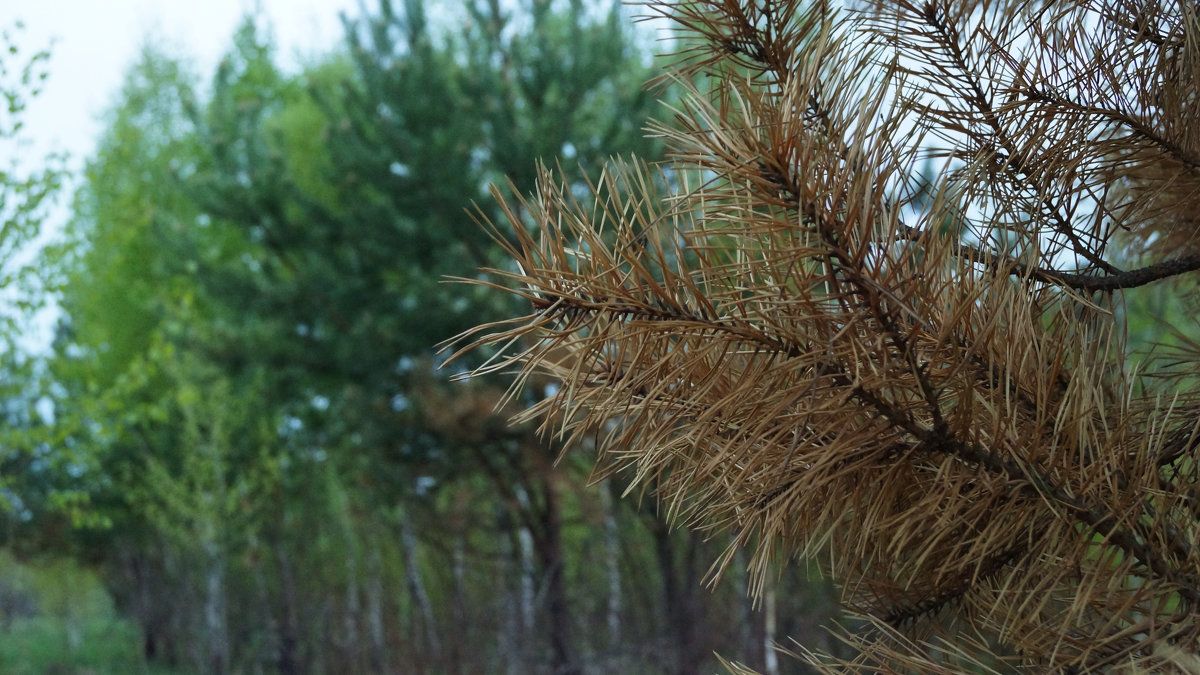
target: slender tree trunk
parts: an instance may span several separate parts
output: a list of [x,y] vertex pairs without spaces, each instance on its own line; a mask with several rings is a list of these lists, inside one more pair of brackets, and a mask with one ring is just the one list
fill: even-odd
[[219,675],[227,672],[229,667],[230,648],[227,621],[226,598],[226,562],[224,553],[216,541],[204,541],[205,565],[204,619],[207,638],[207,668],[209,672]]
[[419,612],[424,629],[426,645],[432,662],[440,662],[441,645],[431,603],[422,580],[417,551],[417,544],[409,514],[402,509],[400,517],[401,541],[405,563],[407,583],[411,597]]
[[[200,628],[196,621],[194,608],[202,605],[201,599],[194,594],[195,585],[188,581],[188,575],[181,570],[175,554],[176,549],[164,538],[160,536],[157,546],[157,575],[152,592],[152,601],[159,606],[154,614],[162,629],[160,633],[164,638],[167,663],[178,666],[190,661],[194,666],[204,667],[202,663],[197,663],[197,653],[193,641]],[[163,598],[169,599],[165,604]]]
[[368,554],[367,565],[368,582],[367,607],[367,623],[370,641],[370,662],[372,672],[382,673],[387,670],[387,659],[383,615],[383,567],[382,554],[377,546],[372,546]]
[[560,507],[557,494],[547,471],[542,476],[545,503],[541,513],[542,536],[534,541],[540,541],[539,559],[545,576],[549,619],[550,623],[549,632],[552,654],[552,670],[558,675],[576,675],[582,672],[573,652],[572,631],[572,617],[569,606],[561,540],[562,530]]
[[[524,663],[524,637],[530,634],[523,627],[525,613],[522,604],[524,598],[524,570],[522,546],[519,536],[512,536],[502,565],[497,587],[505,590],[499,594],[501,605],[498,614],[503,618],[498,632],[499,648],[502,655],[507,675],[518,675],[525,672]],[[500,531],[511,525],[511,520],[504,515],[497,519],[501,522]],[[518,579],[518,583],[514,585],[512,579]],[[524,529],[518,525],[519,531]]]
[[[519,601],[521,625],[525,635],[532,635],[535,627],[535,609],[536,581],[534,555],[534,535],[526,525],[522,524],[518,526],[517,538],[519,543],[518,550],[518,557],[520,572],[520,588]],[[516,490],[519,506],[528,513],[533,511],[528,494],[524,488],[518,486]],[[518,523],[524,523],[519,518]]]
[[620,566],[620,535],[617,515],[618,498],[615,493],[618,488],[612,480],[608,480],[600,491],[604,510],[604,536],[607,582],[606,623],[608,631],[608,643],[614,652],[622,649],[622,584]]
[[296,598],[294,574],[290,557],[282,543],[277,543],[275,549],[279,564],[282,590],[281,597],[281,618],[279,623],[280,631],[278,663],[280,675],[302,675],[304,668],[298,656],[298,643],[296,611]]
[[259,653],[255,654],[255,661],[268,661],[271,657],[271,651],[276,648],[280,637],[279,622],[273,609],[274,605],[267,581],[267,566],[261,561],[256,561],[252,567],[255,592],[259,617],[253,618],[260,620],[267,638]]
[[458,626],[460,631],[460,638],[450,642],[450,673],[463,673],[463,646],[470,643],[474,635],[466,608],[466,546],[464,533],[459,531],[454,534],[452,568],[453,588],[451,609],[454,625]]
[[775,580],[769,577],[764,580],[763,597],[764,628],[762,646],[763,650],[764,670],[763,675],[779,675],[778,653],[775,647],[777,628],[777,592]]
[[654,537],[656,554],[663,585],[663,595],[671,657],[668,670],[676,675],[690,675],[697,673],[707,653],[699,643],[699,605],[696,568],[697,548],[696,539],[688,534],[683,552],[679,551],[678,538],[674,537],[667,523],[654,516],[650,528]]
[[681,675],[682,650],[684,646],[680,641],[678,633],[679,617],[684,608],[678,606],[678,588],[679,582],[674,563],[674,553],[669,529],[665,523],[652,515],[651,529],[654,539],[656,558],[662,585],[663,608],[665,613],[665,624],[668,630],[667,638],[668,642],[668,662],[664,664],[668,672]]
[[144,554],[137,549],[133,552],[127,552],[122,548],[120,555],[121,563],[132,583],[134,612],[142,632],[142,653],[144,661],[148,663],[157,659],[159,655],[159,637],[160,626],[153,613],[153,598],[150,583],[150,576]]
[[759,602],[750,592],[749,577],[747,570],[747,554],[743,548],[737,548],[729,570],[730,583],[737,592],[738,603],[740,608],[738,651],[744,655],[743,662],[750,668],[759,672],[764,671],[766,667],[763,655],[763,645],[766,638],[763,613],[760,611]]
[[350,663],[361,663],[361,656],[358,623],[361,612],[360,600],[359,574],[354,537],[354,533],[347,531],[346,536],[346,548],[344,556],[346,579],[345,604],[342,623],[343,645],[343,653]]

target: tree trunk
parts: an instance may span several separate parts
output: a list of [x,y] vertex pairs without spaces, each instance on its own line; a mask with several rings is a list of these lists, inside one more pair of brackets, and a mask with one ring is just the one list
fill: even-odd
[[[524,598],[524,570],[522,544],[516,535],[510,538],[510,545],[505,549],[507,554],[501,566],[497,587],[505,590],[499,594],[501,605],[499,614],[502,618],[498,633],[499,648],[505,665],[505,672],[509,675],[518,675],[527,671],[524,665],[525,648],[524,640],[530,633],[523,629],[524,609],[522,605]],[[502,532],[512,524],[506,513],[497,519],[501,522],[498,530]],[[511,581],[519,576],[518,582],[515,586]],[[524,529],[518,525],[518,530]]]
[[358,623],[361,611],[360,602],[359,572],[355,553],[356,549],[353,532],[346,531],[346,549],[344,555],[346,578],[345,605],[343,613],[342,630],[342,641],[343,653],[350,663],[360,663],[361,656]]
[[281,597],[281,610],[278,663],[280,675],[302,675],[304,668],[298,656],[298,643],[296,613],[295,580],[291,561],[283,544],[279,542],[276,546],[276,555],[279,562],[282,592]]
[[[523,519],[518,519],[517,535],[518,547],[517,552],[520,574],[520,586],[519,601],[521,625],[525,635],[532,635],[535,627],[535,607],[536,585],[534,555],[534,535]],[[527,513],[533,512],[528,493],[519,485],[516,489],[518,505]]]
[[160,650],[159,639],[160,624],[154,617],[153,592],[150,586],[150,576],[144,554],[130,546],[135,552],[128,552],[123,546],[120,550],[119,558],[133,589],[133,601],[134,613],[142,632],[142,656],[147,664],[158,659]]
[[378,546],[372,546],[368,554],[367,565],[368,583],[367,606],[367,623],[370,641],[370,662],[372,672],[385,672],[387,668],[387,658],[384,629],[383,614],[383,597],[384,593],[382,567],[383,567],[382,556]]
[[749,578],[747,567],[747,555],[745,549],[739,547],[735,552],[729,571],[729,582],[737,592],[740,606],[738,638],[738,653],[743,655],[742,662],[748,667],[757,672],[763,672],[766,668],[763,650],[764,643],[767,639],[763,614],[760,610],[759,601],[750,591]]
[[454,533],[452,569],[453,586],[451,611],[454,623],[461,630],[460,639],[452,640],[449,647],[450,673],[463,673],[463,647],[470,643],[475,634],[470,624],[466,607],[466,547],[465,536],[460,529]]
[[525,634],[532,634],[534,626],[533,608],[535,603],[534,564],[538,566],[546,601],[552,672],[556,675],[573,675],[582,671],[573,653],[572,622],[563,562],[561,513],[553,477],[553,459],[557,450],[531,438],[523,446],[523,454],[503,456],[509,470],[503,471],[484,453],[477,454],[489,473],[499,493],[505,497],[515,521],[515,557],[520,566],[519,603],[521,610],[521,622]]
[[269,660],[272,649],[276,647],[280,632],[279,627],[280,623],[274,610],[273,601],[267,580],[267,566],[264,561],[260,561],[256,559],[252,565],[252,569],[257,615],[248,619],[252,621],[260,621],[262,628],[267,637],[259,651],[253,655],[256,662]]
[[207,636],[207,671],[219,675],[227,672],[229,667],[230,648],[227,621],[225,578],[226,564],[224,553],[216,541],[206,541],[203,546],[205,555],[205,566],[204,619]]
[[779,671],[778,653],[775,646],[777,629],[777,592],[775,580],[769,576],[764,581],[763,591],[764,633],[762,642],[764,665],[763,675],[778,675]]
[[698,672],[707,652],[699,643],[699,605],[696,569],[697,546],[695,537],[689,533],[685,539],[686,545],[683,551],[679,551],[678,538],[674,537],[668,524],[659,518],[652,515],[651,529],[655,542],[655,549],[663,587],[663,596],[671,657],[667,669],[676,675],[691,675]]
[[541,521],[542,536],[534,539],[540,544],[538,553],[543,572],[545,574],[552,662],[552,671],[557,675],[576,675],[582,672],[573,654],[572,621],[567,592],[561,540],[562,530],[560,508],[555,488],[547,473],[542,474],[541,486],[544,491],[544,507],[541,511]]
[[607,582],[606,624],[608,631],[608,643],[614,652],[622,649],[622,589],[620,565],[620,536],[617,512],[619,503],[616,483],[611,480],[607,480],[601,490],[604,512],[604,536]]
[[405,563],[406,579],[410,594],[420,616],[420,622],[424,627],[424,637],[431,661],[436,662],[440,661],[441,647],[431,603],[422,581],[417,552],[417,544],[408,512],[401,509],[400,517],[401,533],[401,541]]

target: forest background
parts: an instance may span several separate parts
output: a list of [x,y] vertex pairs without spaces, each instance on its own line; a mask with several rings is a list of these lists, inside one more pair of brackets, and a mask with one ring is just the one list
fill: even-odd
[[[5,314],[0,441],[0,672],[712,672],[715,652],[769,670],[781,667],[764,645],[777,634],[825,645],[819,626],[835,603],[830,589],[793,572],[758,606],[746,597],[744,576],[705,586],[709,566],[727,543],[671,528],[651,500],[628,494],[621,479],[591,484],[591,457],[570,453],[505,420],[524,400],[495,413],[505,380],[456,384],[439,366],[435,345],[484,319],[512,311],[504,298],[443,280],[503,262],[497,245],[474,223],[469,207],[496,216],[487,185],[511,179],[510,190],[531,190],[538,161],[580,166],[591,177],[608,156],[662,152],[642,128],[664,110],[642,84],[656,73],[650,37],[618,5],[472,2],[451,12],[468,18],[452,31],[430,24],[422,2],[385,3],[345,18],[342,47],[291,72],[282,71],[262,17],[248,16],[213,73],[194,72],[186,56],[150,43],[131,67],[73,195],[68,231],[31,260],[24,253],[44,234],[47,210],[69,176],[62,156],[2,175]],[[5,37],[6,140],[20,139],[23,106],[53,71],[53,58]],[[20,344],[31,315],[52,300],[61,309],[51,348],[36,355]]]
[[[648,91],[642,84],[657,74],[651,37],[635,30],[628,8],[580,2],[471,0],[452,11],[467,20],[451,29],[430,24],[422,1],[383,2],[345,19],[342,47],[291,72],[282,69],[261,17],[247,17],[214,72],[194,72],[185,56],[151,45],[132,66],[72,199],[68,232],[33,259],[21,255],[44,229],[47,206],[68,176],[59,156],[32,170],[0,173],[4,304],[0,472],[0,672],[315,673],[331,672],[692,673],[718,670],[714,652],[766,672],[799,672],[801,664],[773,656],[771,640],[839,652],[820,626],[832,617],[837,592],[793,564],[756,600],[746,597],[746,561],[736,561],[718,584],[707,584],[710,567],[730,542],[673,528],[649,495],[626,493],[623,476],[593,484],[587,447],[567,452],[506,418],[535,400],[502,401],[506,380],[450,381],[480,361],[441,370],[436,344],[479,323],[516,313],[509,297],[445,280],[509,264],[472,215],[499,220],[488,185],[523,194],[533,188],[538,162],[576,166],[592,182],[610,156],[658,157],[660,144],[643,132],[650,117],[670,119],[671,90]],[[7,115],[0,118],[0,135],[16,140],[25,101],[53,71],[53,59],[6,44],[0,60]],[[1128,304],[1131,346],[1166,339],[1152,317],[1172,314],[1170,295],[1148,289]],[[18,344],[29,317],[51,299],[62,309],[50,349],[34,356]]]

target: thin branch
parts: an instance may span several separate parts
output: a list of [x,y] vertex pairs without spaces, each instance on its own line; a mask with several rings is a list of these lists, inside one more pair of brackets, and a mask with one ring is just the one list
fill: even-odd
[[[1162,280],[1200,270],[1200,254],[1185,256],[1152,264],[1144,267],[1102,275],[1066,272],[1022,263],[1012,257],[986,251],[970,244],[961,243],[956,246],[956,254],[967,260],[980,263],[986,268],[995,271],[1007,271],[1012,276],[1029,278],[1062,287],[1085,291],[1109,292],[1143,286]],[[901,224],[900,239],[915,241],[924,237],[923,231],[917,228]]]

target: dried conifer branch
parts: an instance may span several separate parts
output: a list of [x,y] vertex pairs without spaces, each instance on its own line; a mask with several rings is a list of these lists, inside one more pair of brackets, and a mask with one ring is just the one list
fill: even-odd
[[[1180,78],[1200,56],[1200,25],[1192,9],[1086,2],[1071,4],[885,2],[849,15],[791,0],[701,0],[650,5],[696,37],[669,74],[686,92],[670,123],[655,128],[674,151],[667,168],[615,161],[585,192],[543,169],[536,193],[506,209],[515,236],[495,235],[515,260],[512,270],[490,270],[495,282],[531,303],[529,315],[478,328],[466,349],[497,349],[483,371],[516,370],[518,390],[534,372],[560,379],[559,391],[516,416],[568,441],[597,438],[602,470],[632,469],[638,483],[655,486],[673,517],[694,527],[729,531],[752,552],[756,589],[777,558],[828,550],[846,604],[873,628],[847,638],[861,655],[845,663],[807,653],[803,659],[853,672],[1104,671],[1188,672],[1200,652],[1200,396],[1188,389],[1157,389],[1127,369],[1110,292],[1200,271],[1200,177],[1189,157],[1200,156],[1199,77]],[[920,190],[917,167],[928,155],[950,159],[931,187]],[[1106,257],[1123,245],[1149,259],[1126,271]],[[708,90],[690,86],[703,73]]]
[[[1200,270],[1200,255],[1188,255],[1147,265],[1140,268],[1102,275],[1073,273],[1025,265],[1009,256],[998,255],[967,244],[961,244],[955,254],[979,263],[990,269],[1003,269],[1015,276],[1082,291],[1110,291],[1135,288],[1173,277]],[[919,230],[901,225],[901,234],[916,239],[921,235]]]

